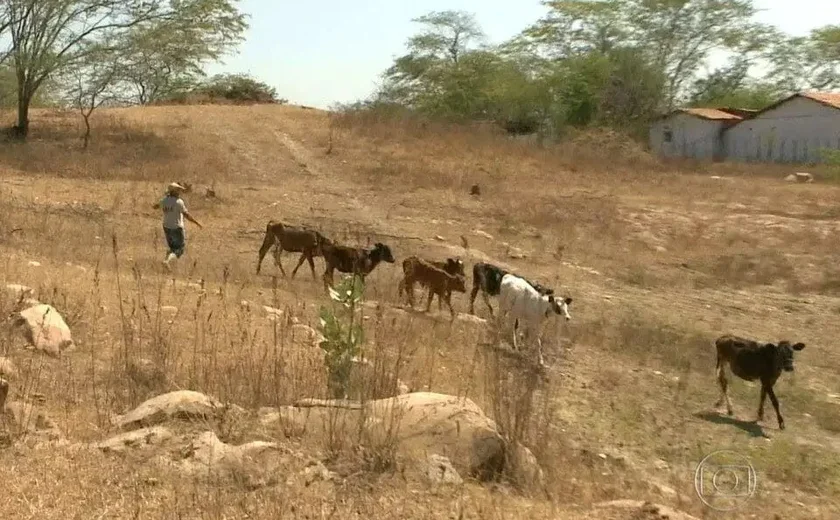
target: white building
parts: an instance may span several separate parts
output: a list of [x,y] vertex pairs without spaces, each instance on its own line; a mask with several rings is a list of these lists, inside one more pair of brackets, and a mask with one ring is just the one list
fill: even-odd
[[815,163],[822,162],[823,149],[840,150],[840,93],[798,93],[765,108],[751,117],[740,122],[725,131],[724,141],[726,159],[748,161],[804,163]]
[[728,128],[742,120],[742,116],[722,109],[702,108],[686,108],[676,110],[658,119],[650,128],[649,139],[650,148],[658,155],[665,157],[673,157],[718,160],[723,158],[724,148],[722,137],[724,131]]
[[759,111],[725,108],[693,108],[677,110],[657,120],[650,128],[650,149],[659,156],[701,159],[804,163],[823,162],[823,149],[840,150],[840,93],[822,93],[808,92],[794,94]]

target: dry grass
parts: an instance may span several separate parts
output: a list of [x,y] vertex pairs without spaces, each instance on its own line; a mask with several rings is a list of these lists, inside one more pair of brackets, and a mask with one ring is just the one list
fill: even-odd
[[[80,343],[77,352],[58,360],[25,351],[22,340],[9,330],[0,351],[20,368],[10,399],[44,395],[45,407],[74,444],[99,440],[109,435],[108,419],[150,396],[176,387],[198,390],[253,410],[326,395],[326,382],[318,354],[296,345],[291,318],[315,325],[318,305],[328,303],[320,284],[303,268],[294,280],[276,278],[274,265],[254,276],[256,253],[268,218],[313,225],[340,241],[363,244],[382,240],[395,250],[397,265],[378,267],[368,279],[367,355],[378,374],[359,391],[370,396],[399,378],[414,389],[468,396],[497,420],[505,436],[531,446],[546,470],[545,490],[469,484],[445,490],[402,478],[396,446],[336,417],[324,439],[293,435],[281,439],[233,420],[211,425],[227,443],[264,438],[300,446],[348,477],[346,484],[289,485],[250,492],[231,484],[194,482],[149,464],[69,447],[0,452],[0,467],[11,468],[0,495],[3,518],[130,517],[134,518],[343,517],[585,518],[580,506],[616,498],[652,499],[710,519],[779,515],[785,518],[837,517],[838,403],[827,396],[839,386],[836,332],[835,185],[791,185],[781,182],[781,168],[660,163],[636,146],[606,132],[578,135],[559,145],[537,145],[489,131],[367,114],[334,115],[288,106],[177,106],[105,111],[94,115],[93,141],[83,153],[74,114],[36,112],[31,143],[0,148],[0,247],[5,257],[3,281],[28,284],[63,313]],[[549,323],[544,335],[552,370],[543,381],[483,346],[493,339],[482,323],[401,309],[396,298],[400,259],[412,254],[502,263],[574,297],[571,324]],[[753,435],[758,388],[733,380],[734,420],[708,413],[717,396],[711,341],[722,332],[806,342],[794,377],[783,376],[777,388],[789,429],[776,431],[772,411],[763,427],[771,441]],[[759,474],[760,490],[748,509],[725,516],[707,510],[694,495],[694,465],[708,452],[726,447],[750,455]],[[170,180],[191,182],[198,187],[185,201],[206,229],[188,228],[188,251],[173,277],[162,275],[163,239],[158,216],[150,207]],[[163,372],[160,379],[139,382],[131,364],[142,357],[151,360]],[[267,320],[262,305],[283,309],[283,318]],[[467,295],[455,295],[456,310],[466,311]],[[526,252],[525,260],[506,256],[511,246]],[[202,186],[214,186],[218,198],[204,198]],[[474,183],[482,185],[481,198],[468,195]],[[6,316],[13,302],[2,301],[0,311]]]

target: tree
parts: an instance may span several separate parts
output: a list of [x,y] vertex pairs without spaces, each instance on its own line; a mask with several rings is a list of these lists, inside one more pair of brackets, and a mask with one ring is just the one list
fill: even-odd
[[789,94],[798,91],[812,89],[816,90],[840,88],[840,25],[829,25],[813,30],[807,37],[791,37],[781,34],[777,36],[775,44],[769,48],[765,56],[770,65],[770,71],[767,76],[767,80],[772,82],[779,90]]
[[418,34],[409,38],[407,45],[408,53],[396,59],[394,63],[384,74],[384,85],[381,97],[385,100],[439,113],[461,113],[465,111],[456,107],[458,99],[467,99],[468,94],[462,90],[477,80],[474,75],[486,70],[493,57],[487,53],[467,58],[474,50],[470,44],[482,40],[484,36],[471,14],[459,11],[430,12],[411,21],[422,24],[425,28]]
[[29,130],[29,111],[33,98],[47,78],[66,69],[78,66],[104,41],[121,44],[125,41],[127,30],[145,23],[169,23],[168,27],[188,35],[216,29],[221,25],[241,33],[245,26],[244,17],[235,7],[236,0],[151,0],[133,1],[121,0],[7,0],[2,5],[2,20],[8,20],[12,46],[11,52],[17,77],[18,120],[15,129],[18,136],[25,139]]
[[121,63],[117,54],[104,48],[91,50],[84,61],[78,63],[67,75],[66,81],[68,82],[67,101],[78,109],[83,119],[85,130],[83,137],[83,148],[87,149],[90,141],[91,131],[90,118],[95,110],[106,103],[120,103],[125,101],[119,95],[118,88],[121,77],[122,70],[125,65]]
[[194,93],[203,94],[213,100],[221,100],[263,103],[286,103],[285,99],[279,99],[275,88],[246,74],[217,74],[195,89]]
[[204,76],[203,66],[209,61],[217,61],[242,41],[246,24],[241,16],[217,16],[211,23],[195,24],[195,6],[191,9],[183,9],[174,17],[141,24],[133,27],[127,32],[126,41],[124,80],[133,89],[136,103],[143,105],[171,97],[178,92],[185,92],[197,87]]
[[749,76],[749,63],[745,60],[735,60],[729,65],[717,69],[705,77],[696,80],[692,86],[688,99],[688,104],[697,107],[719,107],[723,106],[752,109],[760,109],[766,107],[779,97],[779,91],[772,85],[756,81]]
[[537,48],[543,55],[555,60],[569,59],[596,51],[605,54],[620,46],[636,48],[664,76],[663,108],[671,108],[685,93],[686,88],[713,50],[727,50],[758,59],[758,52],[768,41],[765,28],[751,20],[756,10],[751,0],[550,0],[543,3],[550,9],[548,15],[523,32],[519,39]]

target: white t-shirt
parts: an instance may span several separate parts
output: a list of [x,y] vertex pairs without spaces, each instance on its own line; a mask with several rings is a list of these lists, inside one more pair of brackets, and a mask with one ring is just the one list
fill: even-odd
[[163,213],[163,227],[170,229],[183,228],[184,226],[183,212],[187,211],[183,200],[179,197],[168,195],[161,200],[161,206]]

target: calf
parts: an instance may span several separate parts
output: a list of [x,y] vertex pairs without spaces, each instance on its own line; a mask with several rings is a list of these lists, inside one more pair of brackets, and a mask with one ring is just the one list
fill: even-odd
[[287,276],[281,261],[281,255],[283,251],[296,252],[302,253],[297,265],[292,272],[292,279],[305,259],[309,263],[314,280],[316,276],[315,273],[313,257],[322,255],[321,246],[332,242],[315,230],[300,226],[293,226],[272,220],[268,222],[263,243],[259,250],[256,274],[260,273],[261,264],[267,252],[276,242],[277,246],[274,255],[276,264],[284,276]]
[[[513,274],[497,266],[487,263],[480,262],[473,265],[473,283],[470,298],[470,313],[475,315],[474,308],[474,301],[480,289],[483,297],[492,317],[494,311],[487,296],[498,296],[500,293],[502,278],[507,274]],[[540,284],[526,281],[541,294],[545,295],[549,295],[553,294],[553,290],[545,287]]]
[[394,264],[395,260],[390,249],[387,245],[377,242],[372,249],[359,248],[328,243],[322,243],[321,250],[325,261],[326,267],[323,277],[325,290],[333,283],[333,271],[337,270],[342,273],[350,273],[360,276],[363,280],[381,261]]
[[733,415],[732,407],[728,394],[728,383],[725,371],[727,363],[734,375],[748,381],[761,380],[761,393],[757,417],[757,421],[763,420],[763,413],[766,396],[769,396],[776,412],[779,429],[784,430],[784,422],[773,387],[783,371],[793,372],[794,351],[800,351],[806,347],[802,342],[791,345],[789,341],[781,341],[777,344],[768,343],[764,344],[749,339],[727,334],[717,339],[715,343],[717,355],[716,372],[722,394],[715,406],[720,407],[725,401],[728,415]]
[[437,294],[439,303],[439,309],[442,309],[442,301],[446,302],[453,317],[455,313],[451,303],[451,294],[453,290],[461,292],[466,292],[464,267],[462,260],[449,258],[444,262],[426,260],[412,255],[403,261],[404,278],[400,281],[398,290],[401,297],[404,290],[407,294],[410,305],[414,307],[414,283],[418,283],[422,286],[428,287],[428,296],[426,312],[429,311],[434,295]]
[[557,299],[553,294],[542,294],[526,280],[513,274],[505,274],[501,280],[500,289],[500,306],[499,319],[500,329],[504,330],[513,320],[513,348],[518,350],[518,344],[516,339],[519,326],[523,326],[526,337],[530,340],[532,335],[536,335],[537,344],[538,362],[540,366],[544,366],[541,341],[539,334],[542,324],[552,313],[564,315],[567,322],[571,319],[568,311],[572,298]]

